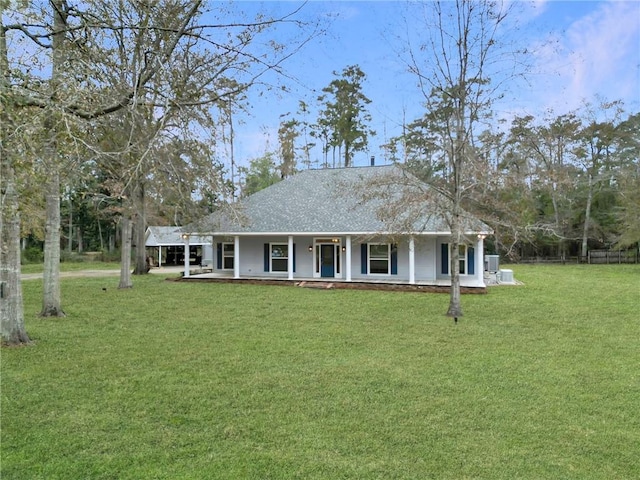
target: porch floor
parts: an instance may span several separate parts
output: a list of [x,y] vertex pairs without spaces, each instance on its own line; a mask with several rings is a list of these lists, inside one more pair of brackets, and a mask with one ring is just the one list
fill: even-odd
[[[296,278],[290,281],[287,277],[257,276],[234,278],[232,273],[210,272],[201,273],[197,270],[192,270],[189,277],[181,277],[174,279],[178,281],[212,283],[229,283],[290,286],[296,286],[323,289],[353,289],[366,290],[409,291],[431,293],[450,293],[450,282],[445,280],[438,280],[431,282],[417,282],[411,285],[408,281],[396,280],[392,281],[380,280],[371,280],[363,281],[357,280],[347,281],[343,279],[313,278]],[[461,286],[461,293],[484,294],[488,292],[486,286],[479,287]]]

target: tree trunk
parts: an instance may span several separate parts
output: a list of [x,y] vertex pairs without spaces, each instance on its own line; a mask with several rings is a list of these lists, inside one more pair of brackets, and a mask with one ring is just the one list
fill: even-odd
[[134,230],[136,239],[135,244],[135,264],[134,275],[142,275],[148,273],[146,251],[145,247],[146,219],[145,196],[145,192],[143,182],[139,181],[135,189],[135,196],[134,200],[136,207],[136,218]]
[[18,197],[15,187],[14,171],[9,158],[3,147],[6,145],[4,132],[6,124],[5,118],[1,118],[3,132],[0,141],[0,280],[0,337],[3,344],[9,345],[28,344],[30,340],[27,334],[24,321],[23,300],[20,275],[21,271],[20,254],[20,221],[18,203]]
[[[48,111],[45,123],[45,134],[48,135],[44,151],[45,166],[48,170],[48,179],[46,187],[46,209],[45,232],[43,284],[43,306],[40,316],[47,317],[61,317],[65,315],[61,307],[59,266],[60,260],[60,229],[61,225],[60,212],[60,163],[57,148],[57,125],[52,111]],[[52,38],[52,70],[50,82],[51,97],[55,100],[58,94],[59,76],[63,68],[64,58],[62,50],[66,25],[65,6],[63,0],[53,0],[51,4],[52,8],[54,34]]]
[[84,250],[83,238],[83,230],[80,224],[76,229],[77,250],[78,254],[82,254]]
[[459,206],[453,205],[454,211],[451,227],[452,239],[451,243],[450,266],[451,277],[450,302],[446,316],[453,318],[455,322],[463,315],[460,292],[460,272],[459,249],[461,238],[461,221],[459,211]]
[[121,233],[122,237],[121,252],[121,259],[120,282],[118,288],[130,288],[133,286],[131,278],[131,258],[132,236],[132,221],[128,215],[124,215],[121,219]]
[[[61,307],[60,270],[60,184],[57,168],[52,168],[48,180],[46,187],[46,208],[45,231],[44,259],[43,280],[43,306],[39,316],[46,317],[64,317],[65,315]],[[55,148],[53,145],[47,148]]]
[[70,254],[72,253],[73,237],[73,203],[70,196],[68,202],[69,213],[68,222],[68,246],[67,244],[68,253]]
[[[451,277],[450,304],[446,315],[453,318],[456,323],[459,317],[463,317],[460,294],[460,273],[459,250],[462,234],[462,210],[463,168],[467,158],[467,141],[464,127],[467,110],[467,95],[460,89],[460,96],[455,103],[454,123],[455,127],[451,143],[450,161],[451,175],[449,180],[452,202],[452,211],[451,232],[452,236],[450,262]],[[461,72],[457,85],[464,85],[466,63],[460,64]]]
[[344,163],[345,168],[347,168],[351,166],[351,159],[350,144],[349,142],[345,140],[345,152],[344,156],[345,162]]
[[[4,25],[0,25],[0,183],[0,339],[3,344],[11,345],[28,344],[30,340],[26,332],[24,317],[23,301],[20,276],[21,272],[20,253],[20,224],[18,195],[15,185],[15,174],[8,148],[8,137],[10,120],[8,110],[9,103],[8,86],[8,63],[6,39]],[[4,18],[4,3],[0,2],[0,18]]]
[[557,187],[554,181],[554,183],[551,192],[551,197],[554,214],[554,217],[556,233],[559,239],[558,242],[557,251],[558,257],[560,257],[564,264],[564,232],[561,225],[559,208],[558,203],[556,196],[556,189]]
[[593,191],[593,179],[591,174],[589,172],[588,177],[588,191],[587,202],[585,212],[585,218],[583,227],[583,231],[581,251],[581,255],[583,259],[586,259],[588,252],[588,236],[590,225],[590,220],[592,203]]

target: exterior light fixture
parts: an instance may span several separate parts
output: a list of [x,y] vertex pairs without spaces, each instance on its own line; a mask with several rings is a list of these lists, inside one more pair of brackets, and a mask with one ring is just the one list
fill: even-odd
[[308,246],[308,251],[311,252],[313,251],[313,246],[311,245]]

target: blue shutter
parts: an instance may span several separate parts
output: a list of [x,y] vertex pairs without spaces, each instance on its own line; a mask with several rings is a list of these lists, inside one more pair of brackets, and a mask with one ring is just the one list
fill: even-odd
[[368,270],[367,265],[368,261],[367,256],[367,244],[365,243],[366,244],[361,244],[361,273],[366,275]]
[[264,272],[269,272],[270,256],[270,252],[269,243],[265,243],[264,246]]
[[296,246],[294,242],[293,247],[293,272],[297,271],[296,270]]
[[222,269],[222,256],[223,254],[222,243],[218,243],[216,244],[217,264],[217,268],[218,270]]
[[397,275],[397,244],[392,244],[391,247],[391,274],[393,275]]
[[475,273],[475,261],[474,248],[472,247],[468,247],[467,252],[468,250],[467,261],[468,265],[467,267],[467,271],[469,275],[474,275]]
[[441,243],[441,258],[442,262],[441,269],[441,273],[447,275],[449,274],[449,258],[448,245],[447,243],[443,243],[442,245]]

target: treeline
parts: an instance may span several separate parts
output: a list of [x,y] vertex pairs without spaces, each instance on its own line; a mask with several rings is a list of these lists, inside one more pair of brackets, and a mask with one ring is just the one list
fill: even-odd
[[[480,133],[473,140],[463,182],[468,194],[465,198],[465,208],[483,218],[496,232],[488,241],[489,248],[514,260],[535,256],[565,258],[570,256],[586,258],[589,250],[623,248],[640,243],[640,114],[626,112],[621,101],[587,104],[579,111],[558,115],[549,112],[545,117],[521,116]],[[289,116],[282,122],[280,132],[287,132],[285,139],[280,138],[280,149],[253,160],[244,172],[243,193],[249,195],[276,182],[300,168],[330,168],[336,166],[335,150],[344,145],[345,130],[339,128],[340,118],[327,116],[321,102],[328,97],[322,95],[319,99],[319,120],[308,122],[309,106],[301,101],[302,109],[298,118]],[[448,154],[442,147],[447,125],[436,115],[428,113],[424,117],[404,125],[403,134],[382,145],[385,163],[395,162],[404,165],[415,175],[429,183],[436,183],[451,176]],[[352,116],[352,131],[349,137],[360,139],[357,151],[366,152],[368,136],[372,133],[356,116]],[[309,153],[318,146],[315,139],[323,138],[322,131],[328,140],[320,144],[322,156],[311,162]],[[351,92],[360,88],[357,82],[344,82],[338,85]],[[349,165],[349,157],[338,156],[337,166]],[[364,102],[355,102],[350,111],[363,111]],[[343,101],[349,97],[345,92],[334,96]]]
[[[500,130],[487,130],[479,134],[471,149],[473,153],[467,171],[470,194],[465,203],[466,208],[478,215],[493,227],[495,234],[491,240],[496,252],[516,260],[523,257],[539,256],[564,258],[568,256],[586,257],[590,249],[623,248],[640,242],[640,115],[625,113],[619,101],[592,106],[587,104],[581,111],[538,118],[531,116],[516,117]],[[409,125],[406,134],[391,145],[394,159],[406,162],[415,173],[427,178],[447,175],[444,155],[433,148],[430,137],[439,135],[438,123],[426,117]]]
[[[640,114],[626,114],[619,102],[600,104],[597,112],[587,105],[583,111],[538,119],[531,116],[517,117],[498,131],[487,130],[480,135],[470,173],[475,190],[465,206],[492,226],[496,234],[487,240],[488,248],[513,260],[531,257],[586,257],[590,249],[612,249],[632,246],[640,240]],[[328,168],[345,165],[327,160],[328,147],[321,150],[323,157],[311,162],[315,144],[301,140],[317,138],[312,125],[288,118],[287,123],[288,140],[281,142],[278,150],[252,160],[248,166],[239,170],[239,180],[234,186],[225,177],[229,170],[222,164],[217,166],[218,185],[228,189],[222,196],[219,188],[194,191],[181,197],[161,180],[154,180],[152,174],[145,178],[146,224],[180,225],[211,212],[224,202],[231,200],[232,188],[241,196],[249,195],[305,168]],[[121,200],[116,200],[106,191],[98,168],[89,161],[77,172],[72,185],[67,185],[63,191],[61,203],[63,259],[73,252],[99,251],[116,252],[120,245]],[[448,174],[445,154],[437,149],[438,126],[426,117],[406,125],[404,135],[394,138],[384,146],[387,156],[384,161],[402,164],[421,179],[431,182]],[[182,181],[198,178],[197,164],[182,166]],[[41,251],[37,233],[32,231],[28,241],[37,249],[24,252],[36,259]],[[175,168],[167,158],[167,169]]]

